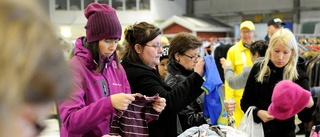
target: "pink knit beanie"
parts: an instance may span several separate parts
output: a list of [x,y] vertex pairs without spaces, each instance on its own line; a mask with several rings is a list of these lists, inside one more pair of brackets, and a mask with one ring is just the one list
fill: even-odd
[[87,42],[91,42],[98,41],[103,39],[116,38],[120,39],[121,38],[122,30],[121,25],[114,9],[108,5],[106,4],[92,3],[87,6],[87,7],[84,12],[84,14],[88,21],[85,27],[86,30]]
[[294,115],[298,113],[306,107],[309,102],[311,95],[311,93],[307,90],[303,89],[302,87],[295,83],[289,80],[283,80],[276,84],[274,88],[271,101],[272,101],[267,111],[277,119],[282,120],[284,120],[294,116]]

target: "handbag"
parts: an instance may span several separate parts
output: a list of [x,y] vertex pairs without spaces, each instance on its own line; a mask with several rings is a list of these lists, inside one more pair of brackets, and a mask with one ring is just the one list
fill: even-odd
[[250,106],[243,117],[239,125],[238,130],[242,131],[246,133],[251,137],[264,137],[264,132],[262,123],[258,123],[254,122],[253,114],[252,114],[254,109],[257,108],[254,106]]

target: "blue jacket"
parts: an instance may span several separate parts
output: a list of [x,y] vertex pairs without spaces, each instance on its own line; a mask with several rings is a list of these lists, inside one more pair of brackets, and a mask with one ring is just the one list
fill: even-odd
[[205,81],[202,86],[202,89],[207,92],[206,93],[204,103],[204,116],[209,117],[210,117],[211,123],[213,125],[227,125],[228,123],[227,114],[225,110],[224,99],[222,92],[220,87],[223,83],[219,75],[218,68],[217,70],[216,64],[212,56],[205,56],[204,59],[206,65],[205,66],[205,74],[204,72]]

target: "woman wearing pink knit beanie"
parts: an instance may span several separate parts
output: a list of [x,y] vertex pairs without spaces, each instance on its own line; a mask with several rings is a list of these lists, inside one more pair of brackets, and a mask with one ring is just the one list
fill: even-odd
[[309,82],[307,74],[297,65],[298,59],[298,46],[295,37],[291,31],[287,29],[281,29],[276,32],[272,36],[265,55],[265,59],[260,63],[254,64],[248,78],[241,101],[241,108],[245,113],[250,106],[256,106],[256,109],[252,110],[255,123],[262,123],[265,137],[295,137],[295,131],[294,116],[296,113],[302,122],[310,122],[312,119],[312,113],[314,112],[313,101],[310,102],[311,95],[309,91]]
[[[115,51],[117,47],[118,43],[121,38],[122,30],[121,25],[114,9],[108,5],[96,3],[90,3],[83,13],[88,20],[85,27],[86,31],[86,35],[78,38],[75,44],[74,55],[69,61],[73,74],[74,88],[70,98],[59,105],[59,110],[62,121],[61,129],[60,133],[61,137],[102,137],[102,136],[110,133],[110,129],[113,117],[120,112],[128,109],[135,99],[136,95],[131,93],[130,85],[127,80],[126,74],[122,66],[119,62],[117,55]],[[163,98],[157,98],[147,109],[154,113],[159,113],[164,109],[165,101]],[[142,132],[146,130],[138,130]]]

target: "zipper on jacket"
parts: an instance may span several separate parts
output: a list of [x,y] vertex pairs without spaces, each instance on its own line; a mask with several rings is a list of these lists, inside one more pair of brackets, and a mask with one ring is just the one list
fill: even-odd
[[104,97],[108,96],[107,95],[106,91],[106,87],[103,83],[102,87],[103,86]]
[[[103,75],[102,71],[101,74],[104,78],[106,80],[107,85],[103,84],[103,91],[104,93],[103,94],[104,94],[104,97],[106,97],[110,95],[110,86],[107,78]],[[109,93],[106,93],[109,92]],[[107,86],[107,87],[106,86]],[[108,88],[108,89],[107,89]],[[108,90],[108,91],[107,90]]]

